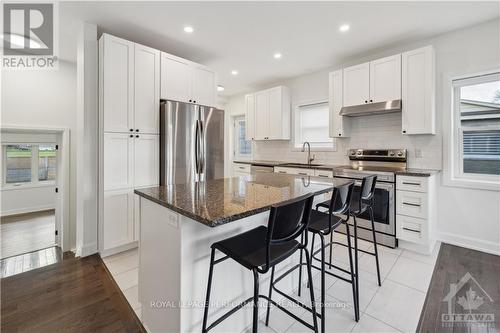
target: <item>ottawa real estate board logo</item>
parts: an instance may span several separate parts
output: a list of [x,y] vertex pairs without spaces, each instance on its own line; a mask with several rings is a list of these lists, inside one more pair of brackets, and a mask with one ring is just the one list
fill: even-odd
[[35,70],[46,70],[57,69],[58,65],[57,50],[57,27],[55,18],[57,13],[57,3],[24,3],[20,2],[10,3],[3,2],[2,6],[3,14],[3,21],[2,42],[3,40],[2,65],[2,69]]
[[470,330],[484,330],[495,329],[495,315],[487,310],[492,310],[491,304],[495,302],[486,291],[470,273],[466,273],[457,283],[451,283],[449,293],[443,298],[443,302],[447,302],[447,313],[442,313],[441,318],[443,327],[449,327],[456,328],[461,327]]

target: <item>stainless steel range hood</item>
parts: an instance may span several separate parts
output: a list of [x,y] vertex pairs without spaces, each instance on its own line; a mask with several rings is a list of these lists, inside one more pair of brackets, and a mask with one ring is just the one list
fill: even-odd
[[351,106],[341,108],[340,115],[354,117],[368,115],[383,114],[387,113],[400,112],[402,107],[402,100],[391,100],[390,101],[373,103]]

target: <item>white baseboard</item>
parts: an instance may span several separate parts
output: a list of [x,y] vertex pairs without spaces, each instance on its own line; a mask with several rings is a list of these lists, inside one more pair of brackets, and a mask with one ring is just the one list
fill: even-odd
[[98,253],[98,249],[97,244],[95,241],[94,243],[83,245],[80,250],[79,248],[77,251],[77,256],[82,257],[90,256],[90,255]]
[[138,243],[139,242],[135,241],[134,242],[106,250],[102,250],[99,252],[101,257],[103,258],[117,253],[122,252],[138,247]]
[[437,232],[436,234],[437,240],[454,245],[496,255],[500,255],[500,244],[471,237],[464,236],[450,233],[442,232]]
[[55,209],[55,205],[50,205],[48,206],[44,206],[30,207],[19,209],[3,211],[1,213],[1,217],[7,217],[7,216],[23,214],[48,210]]

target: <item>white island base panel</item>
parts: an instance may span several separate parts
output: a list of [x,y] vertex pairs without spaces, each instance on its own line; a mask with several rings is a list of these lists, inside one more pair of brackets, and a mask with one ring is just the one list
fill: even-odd
[[[145,327],[150,333],[167,332],[200,332],[202,328],[203,313],[209,270],[211,243],[236,235],[260,225],[267,225],[269,211],[255,215],[212,228],[177,213],[145,198],[141,198],[140,207],[139,287],[139,299],[142,305],[142,320]],[[214,267],[208,325],[233,306],[253,295],[253,273],[229,258]],[[240,332],[252,325],[252,302],[217,326],[210,332]],[[298,287],[298,270],[278,283],[278,288],[289,294]],[[299,257],[298,251],[293,257],[278,265],[276,269],[276,276],[290,268],[294,263],[298,263]],[[268,295],[270,273],[260,276],[260,294]],[[259,310],[259,317],[265,316],[267,302],[261,298]],[[273,300],[278,301],[282,298],[274,292]],[[216,259],[222,257],[222,253],[216,251]],[[307,273],[303,270],[304,282]]]

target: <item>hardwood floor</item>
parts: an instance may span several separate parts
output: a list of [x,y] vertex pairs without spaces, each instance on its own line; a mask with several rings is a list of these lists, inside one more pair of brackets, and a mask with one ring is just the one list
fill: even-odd
[[17,215],[2,217],[0,227],[1,242],[0,251],[0,258],[6,258],[50,247],[55,245],[55,210],[44,211]]
[[67,259],[58,264],[49,266],[1,279],[1,329],[3,333],[12,332],[145,332],[144,328],[97,254],[83,259]]
[[[485,253],[447,244],[442,244],[441,248],[421,315],[417,332],[500,332],[500,256]],[[481,318],[478,322],[471,319],[470,314],[475,315],[475,319]],[[450,292],[456,285],[456,293]],[[448,316],[450,312],[459,316]],[[455,322],[450,322],[449,318],[455,318]]]

